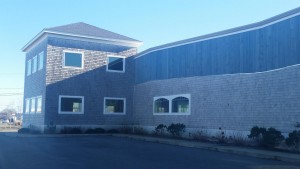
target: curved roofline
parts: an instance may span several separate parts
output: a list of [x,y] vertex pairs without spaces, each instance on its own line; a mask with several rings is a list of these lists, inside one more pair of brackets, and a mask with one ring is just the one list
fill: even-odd
[[136,55],[135,59],[136,59],[150,53],[161,50],[175,47],[179,46],[198,42],[217,38],[223,37],[240,33],[255,30],[260,29],[279,22],[289,19],[296,16],[300,15],[300,7],[294,9],[281,14],[275,16],[264,20],[259,22],[254,23],[238,27],[225,30],[209,34],[187,39],[174,42],[165,44],[150,48]]
[[141,46],[144,43],[140,41],[131,41],[115,39],[103,38],[99,37],[82,35],[76,34],[65,33],[54,31],[50,31],[46,29],[44,29],[39,33],[25,45],[22,49],[23,52],[28,50],[29,49],[33,46],[34,46],[36,42],[45,35],[51,34],[56,35],[65,36],[66,38],[69,37],[73,37],[80,38],[83,40],[88,41],[90,40],[95,41],[99,41],[99,43],[104,42],[110,44],[114,44],[122,46],[137,47]]

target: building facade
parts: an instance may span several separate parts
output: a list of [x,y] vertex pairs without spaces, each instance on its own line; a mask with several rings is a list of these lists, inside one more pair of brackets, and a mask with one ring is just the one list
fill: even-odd
[[114,128],[126,125],[137,125],[151,129],[159,124],[183,123],[191,130],[205,129],[213,131],[221,128],[225,130],[248,132],[255,125],[263,127],[274,127],[284,132],[290,132],[296,122],[300,122],[300,7],[266,20],[253,24],[159,46],[137,53],[137,47],[143,43],[133,39],[82,23],[72,24],[53,28],[45,29],[23,48],[26,53],[26,71],[24,95],[24,126],[37,126],[42,129],[50,125],[54,125],[59,127],[70,126]]

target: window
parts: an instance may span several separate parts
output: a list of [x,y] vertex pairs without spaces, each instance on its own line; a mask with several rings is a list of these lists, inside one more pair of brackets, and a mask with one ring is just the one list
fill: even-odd
[[37,70],[37,56],[36,56],[34,57],[33,58],[33,62],[32,65],[33,63],[32,73],[35,73]]
[[74,52],[64,51],[63,62],[63,67],[81,68],[83,68],[83,53],[81,52]]
[[181,97],[177,97],[172,100],[172,113],[186,113],[188,112],[189,104],[189,99],[185,97],[179,96]]
[[154,112],[157,113],[168,113],[169,111],[169,100],[164,98],[160,98],[154,101],[154,103],[155,109],[154,107]]
[[28,114],[30,111],[30,99],[26,99],[25,102],[25,114]]
[[31,98],[31,109],[30,113],[35,113],[36,109],[36,105],[35,102],[36,104],[35,100],[36,102],[35,98]]
[[108,56],[107,59],[107,65],[106,70],[110,72],[125,72],[125,58],[122,56]]
[[27,61],[27,75],[28,77],[31,73],[31,59]]
[[44,52],[41,52],[38,56],[38,70],[39,70],[43,69],[44,59]]
[[82,96],[59,96],[59,114],[84,114],[84,97]]
[[162,96],[158,97],[154,97],[153,110],[154,108],[153,113],[155,115],[189,115],[190,113],[190,94],[182,94],[180,95]]
[[124,98],[112,98],[106,97],[108,98],[104,98],[104,114],[111,114],[122,115],[126,114],[125,112],[126,99]]
[[37,97],[36,103],[37,101],[36,105],[37,103],[36,112],[37,113],[41,113],[42,111],[42,96],[38,96],[40,97]]

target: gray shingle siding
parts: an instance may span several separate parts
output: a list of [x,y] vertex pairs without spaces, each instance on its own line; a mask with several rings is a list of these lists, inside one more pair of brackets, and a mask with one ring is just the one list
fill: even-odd
[[[134,94],[134,119],[135,123],[145,126],[155,126],[159,124],[182,123],[186,124],[188,128],[197,128],[216,129],[221,128],[227,130],[249,131],[255,125],[267,127],[274,127],[284,132],[289,132],[294,129],[294,125],[300,118],[300,87],[299,83],[300,79],[300,65],[293,66],[268,72],[248,74],[218,75],[214,76],[178,78],[163,80],[152,81],[141,84],[135,85]],[[191,115],[153,115],[153,97],[157,96],[176,95],[179,94],[191,94]]]

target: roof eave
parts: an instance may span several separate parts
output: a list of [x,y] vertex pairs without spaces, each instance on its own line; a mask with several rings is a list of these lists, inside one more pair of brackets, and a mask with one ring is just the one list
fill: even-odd
[[82,35],[72,34],[59,32],[51,31],[44,29],[38,34],[22,48],[23,53],[24,52],[27,52],[30,47],[39,39],[45,35],[57,35],[61,37],[65,37],[66,39],[74,37],[80,39],[84,41],[91,41],[100,43],[104,43],[108,44],[124,46],[131,47],[138,47],[144,44],[140,41],[131,41],[115,39],[104,38],[92,36],[88,36]]

